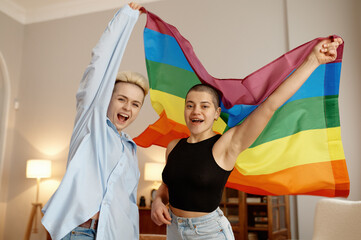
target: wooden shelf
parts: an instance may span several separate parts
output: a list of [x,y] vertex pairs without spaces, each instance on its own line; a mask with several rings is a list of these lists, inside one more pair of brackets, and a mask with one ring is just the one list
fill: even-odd
[[235,225],[232,225],[231,223],[233,231],[235,232],[239,232],[240,230],[239,226]]
[[272,233],[276,234],[280,234],[284,233],[288,231],[288,229],[282,229],[278,231],[275,231]]
[[248,227],[248,231],[268,231],[268,228],[266,227]]
[[263,206],[267,206],[267,203],[247,203],[247,205],[256,205]]
[[[257,234],[257,240],[266,240],[287,239],[291,238],[289,218],[289,196],[264,196],[249,194],[233,189],[225,188],[223,193],[222,200],[220,207],[231,224],[236,240],[248,240],[248,233],[252,232],[253,234]],[[257,226],[256,228],[255,224],[265,224],[265,227]]]

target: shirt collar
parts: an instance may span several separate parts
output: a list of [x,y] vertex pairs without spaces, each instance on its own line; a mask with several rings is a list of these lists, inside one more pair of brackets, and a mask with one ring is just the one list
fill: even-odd
[[[125,141],[130,142],[133,146],[136,151],[137,147],[137,146],[130,136],[126,133],[125,132],[121,132],[120,138]],[[112,129],[119,137],[119,133],[115,126],[110,120],[107,116],[107,125],[112,128]]]
[[114,124],[112,123],[108,117],[107,118],[107,125],[112,128],[112,130],[118,134],[119,136],[119,133],[116,128]]

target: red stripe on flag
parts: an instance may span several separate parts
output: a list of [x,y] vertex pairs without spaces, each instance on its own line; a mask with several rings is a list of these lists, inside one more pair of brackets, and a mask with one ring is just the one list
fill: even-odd
[[[299,66],[312,50],[315,45],[321,40],[326,38],[317,38],[294,49],[288,52],[275,60],[249,75],[243,79],[221,79],[215,78],[208,73],[195,54],[189,41],[182,36],[177,29],[177,28],[165,22],[153,13],[149,12],[148,11],[146,28],[174,37],[182,50],[189,63],[201,82],[213,86],[221,92],[222,101],[226,109],[238,104],[258,105],[274,91],[287,77],[295,69]],[[338,54],[335,62],[342,62],[343,44],[337,48]]]

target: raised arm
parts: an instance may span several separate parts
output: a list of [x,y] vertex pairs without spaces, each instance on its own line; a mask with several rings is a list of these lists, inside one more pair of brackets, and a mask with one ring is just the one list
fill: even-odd
[[[74,128],[71,141],[68,158],[68,164],[76,153],[80,144],[87,133],[93,132],[89,126],[99,128],[102,126],[106,126],[105,121],[106,121],[107,111],[114,86],[115,80],[124,51],[132,30],[139,16],[139,11],[132,9],[128,4],[118,11],[108,25],[96,46],[93,49],[91,61],[85,71],[76,95],[77,103],[77,111]],[[105,124],[90,124],[95,119],[97,122],[100,118]],[[104,128],[101,128],[101,133],[104,133]]]
[[301,87],[311,74],[319,65],[331,62],[335,60],[337,56],[337,48],[342,42],[342,38],[336,38],[333,42],[329,39],[321,41],[315,46],[310,54],[298,68],[255,110],[245,119],[243,123],[227,131],[217,142],[214,146],[213,151],[214,156],[219,165],[228,170],[232,169],[239,154],[250,146],[257,138],[261,133],[277,109],[285,103],[289,98],[295,94],[297,90]]
[[90,63],[85,71],[76,96],[77,98],[77,108],[81,107],[85,109],[91,106],[100,105],[107,109],[114,85],[115,78],[117,74],[120,63],[133,28],[138,18],[141,7],[139,4],[131,3],[123,7],[117,12],[106,28],[97,44],[93,49],[92,54],[92,58]]

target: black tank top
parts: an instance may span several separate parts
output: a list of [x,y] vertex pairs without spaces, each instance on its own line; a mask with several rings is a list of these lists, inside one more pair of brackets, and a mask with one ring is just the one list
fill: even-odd
[[217,140],[222,136],[220,135],[215,135],[215,136],[197,143],[188,143],[186,138],[180,140],[170,153],[165,167],[162,174],[163,182],[167,185],[169,193],[169,199],[170,205],[176,208],[187,211],[206,212],[213,212],[219,205],[221,200],[224,187],[231,172],[223,169],[217,164],[213,156],[212,151],[213,146]]

